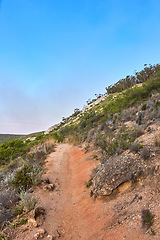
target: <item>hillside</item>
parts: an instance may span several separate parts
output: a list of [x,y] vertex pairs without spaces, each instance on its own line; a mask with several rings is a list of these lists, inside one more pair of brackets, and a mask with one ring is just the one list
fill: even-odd
[[0,134],[0,144],[3,144],[1,143],[9,141],[20,138],[24,135],[7,134]]
[[[110,94],[98,95],[96,99],[89,101],[87,105],[82,111],[75,109],[74,113],[67,118],[63,118],[61,123],[53,126],[43,133],[39,133],[33,141],[14,140],[4,144],[0,145],[1,175],[1,217],[2,237],[7,236],[13,239],[36,239],[40,238],[49,239],[81,239],[85,240],[110,239],[126,240],[141,239],[160,239],[159,221],[160,217],[159,207],[160,149],[160,79],[159,64],[155,67],[151,66],[136,74],[136,78],[130,77],[118,82],[113,87],[107,88]],[[41,207],[40,219],[35,216],[35,206]],[[12,217],[12,223],[4,227],[3,223]],[[144,74],[148,72],[148,77],[144,78]],[[11,217],[13,211],[18,213]],[[47,169],[44,174],[43,168]],[[16,195],[20,196],[19,201]],[[10,188],[9,193],[6,188]],[[128,84],[131,79],[131,85]],[[48,156],[53,150],[54,152]]]

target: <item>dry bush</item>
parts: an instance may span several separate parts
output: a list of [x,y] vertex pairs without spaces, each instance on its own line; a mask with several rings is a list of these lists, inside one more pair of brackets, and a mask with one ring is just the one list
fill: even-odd
[[88,133],[88,135],[86,141],[89,143],[93,140],[95,131],[95,129],[91,129]]
[[23,205],[25,210],[29,211],[35,208],[36,203],[37,205],[37,200],[35,198],[33,194],[32,195],[27,192],[23,191],[19,194],[19,196],[21,200],[21,205]]
[[160,135],[155,135],[154,141],[154,145],[157,147],[160,147]]
[[137,153],[139,150],[140,143],[139,142],[135,142],[131,145],[130,149],[132,153],[133,152]]
[[40,164],[36,163],[33,165],[32,172],[31,170],[30,175],[32,182],[33,185],[39,185],[37,184],[41,183],[42,175],[43,175],[45,171],[41,166]]
[[55,147],[55,139],[51,138],[47,139],[43,144],[43,151],[47,154],[53,152]]
[[12,192],[9,190],[4,190],[6,191],[1,191],[0,198],[0,227],[2,226],[5,221],[9,221],[13,217],[12,213],[12,209],[15,205],[17,203],[18,199],[17,195],[13,192]]
[[118,147],[116,151],[117,156],[118,155],[122,154],[123,150],[122,148]]
[[141,214],[142,223],[142,227],[147,229],[148,230],[153,224],[154,220],[154,216],[150,211],[149,209],[145,209],[147,210],[142,210],[142,216]]
[[132,114],[132,108],[127,108],[129,109],[124,109],[122,113],[122,119],[120,119],[124,122],[131,120],[133,112]]
[[144,147],[141,151],[141,156],[140,154],[141,158],[143,158],[145,160],[147,160],[150,156],[150,150],[146,147]]
[[136,138],[137,138],[142,135],[144,134],[144,130],[143,126],[137,126],[137,128],[133,131],[132,136]]

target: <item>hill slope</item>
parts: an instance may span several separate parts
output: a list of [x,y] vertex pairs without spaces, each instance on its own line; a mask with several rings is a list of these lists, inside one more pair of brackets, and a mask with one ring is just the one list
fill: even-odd
[[[8,170],[7,177],[12,176],[12,186],[16,187],[14,192],[21,191],[21,186],[25,187],[25,194],[33,195],[30,192],[34,191],[39,204],[46,210],[46,221],[41,223],[47,231],[44,235],[50,234],[53,238],[94,240],[101,239],[125,239],[129,240],[138,239],[160,239],[160,234],[159,223],[160,219],[159,206],[160,197],[159,193],[160,189],[160,153],[159,149],[160,145],[160,73],[155,71],[152,76],[146,79],[143,83],[126,88],[120,92],[114,89],[115,93],[107,94],[89,102],[87,106],[81,111],[77,108],[74,113],[60,123],[52,127],[47,132],[39,134],[34,141],[27,140],[23,145],[24,150],[18,147],[22,142],[12,141],[1,146],[2,155],[6,158],[1,161],[5,165],[1,183],[4,191],[6,182],[6,173]],[[11,235],[20,239],[27,238],[31,239],[38,230],[31,224],[27,226],[23,225],[20,229],[12,230]],[[55,150],[55,141],[57,145],[62,142],[81,146],[81,150],[68,144],[58,145],[55,153],[46,159],[45,165],[47,171],[43,178],[45,181],[38,180],[39,185],[35,187],[35,177],[42,175],[43,158],[49,152]],[[35,221],[32,210],[29,214],[24,208],[22,215],[25,219],[32,217],[30,223]],[[7,154],[12,146],[12,156],[9,158]],[[17,158],[17,152],[22,153],[21,158]],[[26,232],[19,236],[19,230]],[[55,224],[51,226],[51,218]],[[8,211],[4,205],[5,214]],[[23,202],[19,202],[20,208]],[[48,191],[52,185],[51,191]],[[54,144],[50,145],[53,140]]]
[[9,141],[20,138],[24,135],[7,134],[0,134],[0,144],[3,144],[1,143]]

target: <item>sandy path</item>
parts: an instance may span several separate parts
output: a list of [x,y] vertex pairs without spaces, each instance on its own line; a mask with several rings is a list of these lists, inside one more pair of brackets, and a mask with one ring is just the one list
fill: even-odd
[[[90,153],[85,154],[80,148],[66,144],[61,144],[57,146],[56,151],[51,154],[47,159],[46,164],[46,173],[43,178],[48,177],[52,183],[56,183],[56,187],[54,191],[50,192],[41,188],[36,188],[35,194],[40,206],[44,207],[46,211],[45,221],[43,224],[42,228],[46,230],[49,235],[59,236],[55,239],[72,240],[105,240],[140,239],[150,239],[140,234],[140,227],[137,229],[123,225],[117,224],[117,220],[114,215],[114,206],[115,202],[114,200],[109,202],[100,200],[94,201],[89,195],[90,190],[85,187],[85,180],[89,180],[90,171],[97,165],[96,161],[92,159]],[[16,240],[20,239],[31,240],[37,231],[36,227],[25,232],[21,235],[17,236]],[[116,222],[116,226],[114,226]]]

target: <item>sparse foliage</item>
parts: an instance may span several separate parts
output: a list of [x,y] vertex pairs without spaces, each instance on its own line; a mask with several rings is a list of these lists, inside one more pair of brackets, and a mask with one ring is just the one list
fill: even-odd
[[154,140],[154,144],[156,147],[160,147],[160,135],[156,135]]
[[148,229],[153,225],[154,221],[154,216],[150,211],[149,209],[145,209],[147,210],[142,210],[141,216],[142,222],[142,227]]
[[29,211],[35,208],[35,207],[37,203],[37,201],[32,193],[32,195],[29,193],[24,191],[20,191],[22,192],[19,194],[20,200],[21,198],[21,203],[24,207],[25,210]]
[[147,160],[150,156],[150,151],[147,147],[143,147],[145,148],[142,148],[141,153],[141,158],[144,158],[142,159]]

